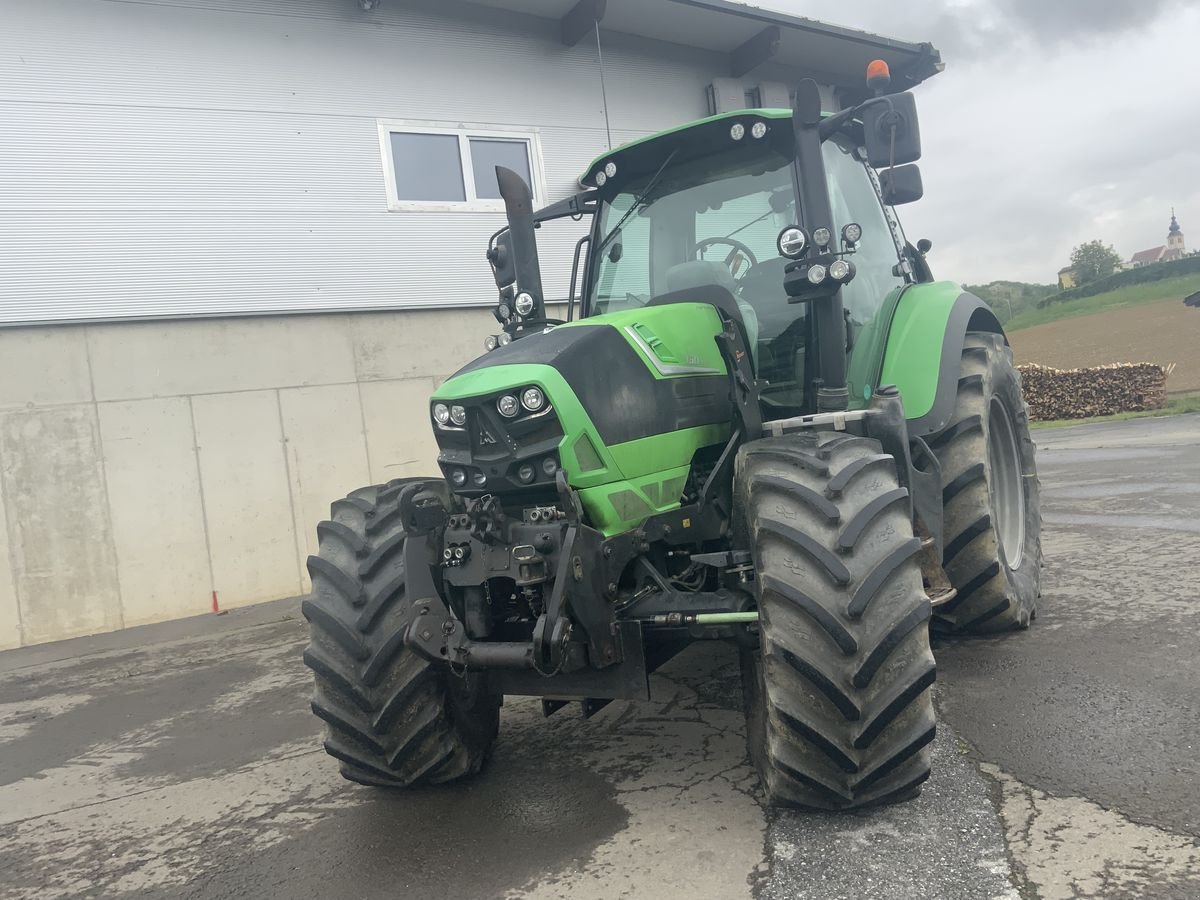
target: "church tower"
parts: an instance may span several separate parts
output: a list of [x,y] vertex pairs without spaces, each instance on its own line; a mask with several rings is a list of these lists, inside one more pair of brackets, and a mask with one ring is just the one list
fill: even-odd
[[1184,235],[1176,218],[1174,209],[1172,207],[1172,211],[1167,240],[1167,251],[1178,250],[1178,255],[1182,255],[1186,252],[1185,248]]

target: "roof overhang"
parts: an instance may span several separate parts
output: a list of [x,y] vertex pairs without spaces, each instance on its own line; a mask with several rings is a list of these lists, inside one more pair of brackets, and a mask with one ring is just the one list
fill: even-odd
[[761,8],[733,0],[469,0],[475,4],[558,21],[564,44],[574,44],[589,37],[598,22],[603,30],[702,49],[728,55],[730,76],[741,77],[767,61],[797,69],[831,86],[854,90],[863,88],[867,63],[879,57],[889,63],[895,89],[909,88],[943,70],[940,54],[930,43],[912,43]]

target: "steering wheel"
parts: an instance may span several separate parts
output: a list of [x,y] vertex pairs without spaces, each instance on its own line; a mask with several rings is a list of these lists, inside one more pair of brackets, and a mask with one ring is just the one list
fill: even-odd
[[700,240],[695,247],[695,253],[702,258],[705,250],[709,247],[720,244],[728,245],[734,249],[724,259],[724,264],[729,267],[733,277],[737,278],[740,267],[734,270],[734,265],[739,254],[743,255],[749,263],[746,272],[759,264],[755,255],[746,244],[730,237],[713,237]]

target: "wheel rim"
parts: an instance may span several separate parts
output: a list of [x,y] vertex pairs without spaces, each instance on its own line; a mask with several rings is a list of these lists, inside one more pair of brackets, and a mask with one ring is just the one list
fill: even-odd
[[1023,549],[1025,525],[1025,505],[1019,452],[1012,419],[1006,406],[997,398],[993,397],[990,404],[988,451],[991,471],[990,490],[997,537],[1004,557],[1010,567],[1015,569],[1020,565]]

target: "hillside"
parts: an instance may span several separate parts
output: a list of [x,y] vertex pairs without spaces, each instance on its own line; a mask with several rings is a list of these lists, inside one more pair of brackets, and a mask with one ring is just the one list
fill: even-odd
[[1005,329],[1010,332],[1077,316],[1090,316],[1105,310],[1136,306],[1168,300],[1174,300],[1182,306],[1183,297],[1200,289],[1200,274],[1191,274],[1173,278],[1131,285],[1102,294],[1052,303],[1044,307],[1028,309],[1005,323]]
[[[1105,308],[1091,314],[1077,313],[1042,324],[1009,332],[1017,364],[1036,363],[1061,368],[1074,368],[1120,362],[1149,362],[1165,365],[1175,362],[1176,368],[1167,381],[1168,394],[1200,392],[1200,309],[1185,306],[1180,295],[1167,299]],[[1102,300],[1103,296],[1087,300]]]
[[1056,285],[1045,285],[1011,281],[995,281],[987,284],[964,285],[964,288],[984,300],[1003,324],[1027,311],[1036,309],[1038,302],[1056,293],[1057,289]]

